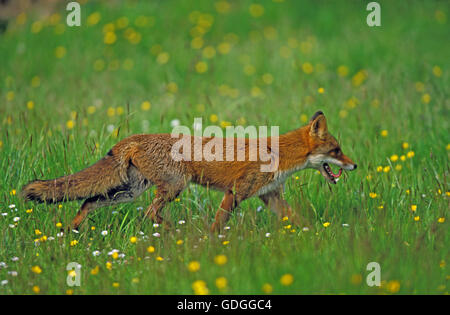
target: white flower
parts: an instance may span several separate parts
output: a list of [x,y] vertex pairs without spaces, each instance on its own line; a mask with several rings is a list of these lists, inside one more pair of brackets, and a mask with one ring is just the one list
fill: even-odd
[[15,256],[16,257],[12,257],[11,259],[14,263],[15,262],[19,260],[19,258]]
[[119,258],[123,258],[126,256],[124,255],[126,254],[122,253],[118,255]]
[[93,251],[92,255],[95,256],[99,256],[100,255],[100,251],[96,250],[94,251]]
[[2,280],[0,283],[3,287],[5,285],[8,284],[8,280]]
[[266,237],[270,237],[271,234],[268,232],[265,234]]
[[7,268],[8,267],[6,263],[4,262],[0,262],[0,269],[3,268]]
[[181,220],[177,222],[179,223],[177,224],[183,225],[181,224],[185,224],[185,220]]
[[101,232],[101,235],[104,236],[108,235],[108,231],[105,230]]
[[108,252],[109,257],[110,256],[114,253],[119,253],[119,250],[115,249],[111,250],[113,251]]
[[79,234],[79,231],[78,230],[72,229],[72,232],[76,234]]
[[49,236],[47,240],[51,241],[55,239],[54,237],[50,236],[50,238]]
[[60,232],[56,234],[57,237],[61,237],[65,234],[62,232]]
[[153,226],[155,228],[159,227],[159,224],[158,223],[154,223]]
[[226,230],[230,230],[230,228],[231,227],[227,226],[223,228]]
[[16,207],[15,204],[10,204],[9,207],[11,209],[15,208]]
[[140,207],[135,208],[139,211],[142,211],[143,209],[144,208],[140,206]]
[[263,209],[263,207],[261,206],[257,206],[259,207],[255,210],[258,212],[262,211]]
[[160,237],[160,233],[156,233],[158,232],[151,234],[155,237]]
[[225,235],[219,234],[218,237],[220,239],[225,238]]
[[107,127],[107,131],[110,133],[112,133],[114,131],[115,127],[113,124],[109,124]]
[[18,272],[16,271],[8,271],[8,274],[14,277],[16,277],[18,274]]
[[20,217],[14,217],[13,220],[14,222],[18,222],[20,219]]
[[303,226],[302,231],[306,232],[310,230],[309,229],[308,227],[304,227]]
[[13,224],[9,224],[10,229],[11,228],[15,228],[15,225]]
[[170,123],[171,127],[174,128],[180,125],[180,120],[176,119],[173,119]]
[[345,227],[349,227],[350,225],[346,223],[343,223],[342,226]]
[[9,213],[3,213],[0,215],[5,216],[9,215],[7,214]]

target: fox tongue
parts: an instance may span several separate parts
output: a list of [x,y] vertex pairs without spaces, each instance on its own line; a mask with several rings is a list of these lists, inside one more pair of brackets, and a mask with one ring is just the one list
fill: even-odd
[[341,176],[342,172],[342,168],[340,168],[338,174],[334,174],[330,167],[329,169],[332,176],[336,178],[339,178]]

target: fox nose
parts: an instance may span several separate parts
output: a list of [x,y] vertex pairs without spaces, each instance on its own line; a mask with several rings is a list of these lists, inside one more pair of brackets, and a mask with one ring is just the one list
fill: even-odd
[[357,164],[354,164],[353,166],[353,170],[355,170],[357,168]]

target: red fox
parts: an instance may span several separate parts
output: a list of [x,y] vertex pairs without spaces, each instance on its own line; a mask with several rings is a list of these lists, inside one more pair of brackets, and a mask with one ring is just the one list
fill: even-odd
[[[263,163],[262,159],[238,161],[175,160],[171,153],[172,148],[178,140],[169,134],[134,135],[120,141],[103,158],[93,165],[77,173],[50,180],[36,180],[22,187],[22,196],[27,200],[51,203],[62,202],[66,200],[85,200],[71,224],[71,229],[77,229],[89,212],[100,207],[133,200],[155,184],[157,189],[153,200],[144,215],[157,223],[162,223],[161,210],[178,196],[190,182],[216,189],[224,192],[224,196],[211,227],[211,231],[218,231],[223,228],[233,210],[244,200],[257,195],[264,203],[280,217],[293,215],[292,209],[282,197],[285,180],[295,172],[308,168],[317,169],[329,183],[335,184],[343,170],[354,171],[357,166],[350,158],[343,154],[337,141],[328,131],[326,119],[322,112],[318,111],[312,117],[307,125],[279,136],[276,149],[272,137],[267,138],[267,149],[277,162],[278,169],[268,172],[261,172],[260,167]],[[246,157],[250,155],[249,139],[245,138]],[[340,169],[337,175],[332,171],[329,164],[337,165]],[[200,141],[205,144],[213,138],[203,136]]]

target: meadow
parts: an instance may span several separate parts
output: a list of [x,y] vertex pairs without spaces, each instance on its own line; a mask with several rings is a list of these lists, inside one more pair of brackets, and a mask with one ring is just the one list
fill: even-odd
[[[366,1],[205,1],[81,1],[81,26],[69,27],[66,23],[67,12],[63,5],[49,12],[30,10],[11,17],[0,41],[0,294],[447,294],[449,289],[449,150],[449,7],[440,1],[378,1],[381,6],[381,27],[368,27]],[[131,203],[102,208],[90,214],[78,233],[61,233],[78,211],[80,203],[43,204],[25,203],[20,196],[20,188],[33,179],[50,179],[81,170],[102,158],[117,141],[138,133],[169,133],[176,124],[192,127],[195,117],[201,117],[205,125],[279,126],[281,134],[301,126],[320,108],[326,115],[330,132],[340,141],[343,152],[358,164],[358,170],[344,175],[337,185],[330,186],[316,170],[301,170],[286,181],[285,197],[301,219],[299,227],[286,218],[280,220],[256,197],[242,203],[234,213],[226,229],[217,236],[208,232],[223,193],[191,185],[162,214],[173,226],[167,230],[142,218],[155,193],[154,187]],[[381,268],[381,286],[367,285],[368,263],[377,262]],[[74,272],[65,268],[72,261],[82,267]],[[68,286],[67,278],[80,280],[80,286]]]

